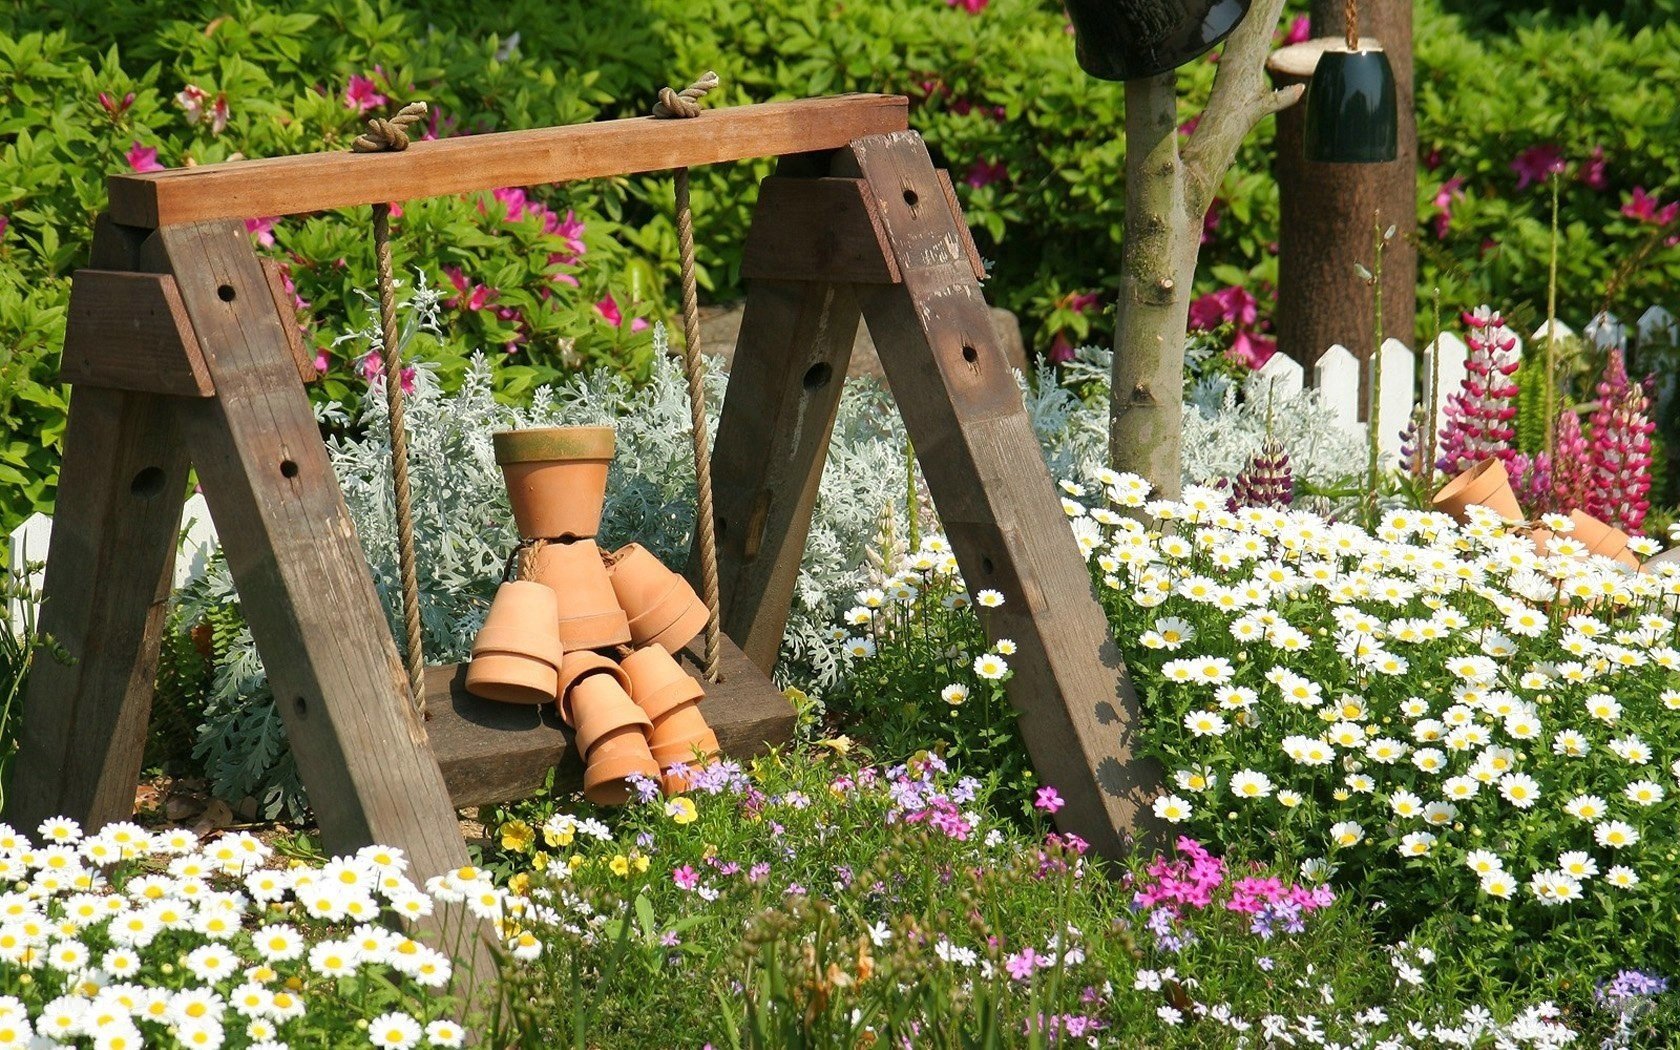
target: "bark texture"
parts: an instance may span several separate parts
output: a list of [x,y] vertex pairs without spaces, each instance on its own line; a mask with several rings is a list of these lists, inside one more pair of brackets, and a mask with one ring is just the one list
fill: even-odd
[[[1372,267],[1373,224],[1397,225],[1400,233],[1388,243],[1383,260],[1384,335],[1415,346],[1417,257],[1417,134],[1415,121],[1411,0],[1364,0],[1358,13],[1361,38],[1376,38],[1386,51],[1397,81],[1399,133],[1397,160],[1384,164],[1362,165],[1308,163],[1303,156],[1304,106],[1279,116],[1274,164],[1280,191],[1279,283],[1275,325],[1280,350],[1309,368],[1331,345],[1340,343],[1364,360],[1372,350],[1373,289],[1355,275],[1356,262]],[[1342,0],[1313,0],[1311,15],[1315,37],[1340,37],[1346,32]],[[1275,72],[1272,79],[1278,87],[1307,83],[1304,78]],[[1362,387],[1360,417],[1365,418],[1365,395]]]
[[1110,409],[1110,459],[1115,469],[1145,476],[1164,499],[1178,496],[1181,476],[1183,356],[1190,293],[1200,246],[1203,218],[1242,140],[1262,118],[1296,102],[1302,88],[1271,89],[1263,69],[1284,0],[1259,0],[1226,43],[1209,101],[1189,142],[1179,150],[1176,76],[1170,73],[1126,83],[1126,215]]

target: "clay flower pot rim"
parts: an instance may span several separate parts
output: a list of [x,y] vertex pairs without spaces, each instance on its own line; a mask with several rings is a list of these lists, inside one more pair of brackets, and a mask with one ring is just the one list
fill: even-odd
[[610,426],[577,426],[498,431],[491,435],[498,465],[528,462],[578,460],[611,460],[615,452],[615,429]]
[[1434,496],[1434,502],[1445,502],[1460,495],[1463,489],[1468,488],[1486,475],[1497,470],[1501,475],[1505,474],[1503,463],[1496,457],[1489,457],[1478,462],[1450,479]]

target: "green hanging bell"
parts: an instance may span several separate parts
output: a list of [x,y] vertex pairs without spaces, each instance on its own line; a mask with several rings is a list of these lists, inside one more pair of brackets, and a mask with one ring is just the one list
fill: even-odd
[[1247,12],[1250,0],[1065,0],[1065,8],[1074,28],[1077,60],[1086,73],[1103,80],[1120,81],[1144,78],[1173,70],[1211,49],[1231,33]]
[[1398,136],[1397,89],[1394,74],[1385,53],[1379,48],[1349,49],[1327,50],[1318,61],[1307,91],[1304,142],[1306,159],[1322,163],[1380,163],[1396,160]]

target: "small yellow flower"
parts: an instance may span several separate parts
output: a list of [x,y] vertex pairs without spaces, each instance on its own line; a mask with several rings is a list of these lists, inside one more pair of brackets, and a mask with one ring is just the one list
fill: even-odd
[[849,754],[853,744],[852,740],[847,736],[843,734],[834,737],[826,738],[818,741],[819,745],[827,747],[843,756]]
[[629,861],[623,854],[614,856],[609,863],[609,869],[615,874],[621,876],[627,876],[629,873]]
[[547,852],[537,851],[532,858],[532,866],[534,870],[540,872],[546,870],[552,857]]
[[532,880],[528,872],[519,872],[510,877],[507,888],[513,893],[522,896],[527,894]]
[[684,796],[680,796],[667,801],[665,809],[666,813],[677,825],[685,825],[691,823],[697,819],[697,809],[692,800]]
[[512,820],[503,823],[500,828],[501,844],[504,849],[522,853],[529,851],[534,844],[535,834],[531,826],[523,820]]
[[650,860],[646,855],[638,854],[634,858],[634,864],[635,868],[638,873],[645,873],[649,870],[650,864]]

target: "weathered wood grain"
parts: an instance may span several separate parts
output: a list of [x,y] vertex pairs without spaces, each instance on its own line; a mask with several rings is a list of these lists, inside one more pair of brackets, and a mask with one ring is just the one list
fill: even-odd
[[282,319],[289,346],[300,380],[307,383],[314,381],[317,377],[314,361],[304,344],[298,320],[299,311],[287,289],[279,260],[262,257],[261,262],[277,312]]
[[416,142],[403,152],[358,155],[345,151],[211,164],[152,173],[115,175],[109,179],[110,208],[116,220],[133,226],[154,227],[212,220],[277,216],[514,186],[524,186],[839,148],[856,137],[907,128],[907,100],[901,96],[861,94],[799,100],[708,110],[692,120],[663,120],[646,117]]
[[176,402],[210,509],[328,850],[343,853],[374,841],[403,847],[420,879],[466,863],[467,853],[441,776],[427,746],[426,733],[407,696],[406,678],[296,366],[266,276],[240,223],[223,222],[164,228],[155,237],[176,281],[217,390],[215,399]]
[[886,246],[876,206],[858,179],[772,177],[761,181],[755,219],[751,226],[743,249],[742,276],[750,281],[757,279],[816,282],[895,283],[900,279],[895,260]]
[[[777,659],[860,315],[852,284],[759,278],[750,281],[727,391],[715,438],[712,475],[719,573],[721,627],[757,666],[769,672]],[[749,239],[788,220],[790,204],[802,216],[792,185],[760,200]],[[852,224],[834,227],[835,243],[855,259],[871,247],[880,251],[875,224],[856,212]],[[771,182],[807,181],[789,175],[826,172],[827,158],[786,159]],[[690,557],[690,577],[697,573],[699,558]]]
[[1060,828],[1082,835],[1104,856],[1120,855],[1124,833],[1137,823],[1156,781],[1150,767],[1134,758],[1132,738],[1139,721],[1136,699],[1040,453],[1008,363],[998,346],[959,224],[919,135],[907,132],[861,139],[841,155],[835,174],[860,174],[878,196],[881,217],[904,279],[901,285],[858,286],[857,295],[944,526],[970,589],[996,588],[1006,596],[1004,605],[983,615],[988,635],[1017,641],[1008,693],[1018,712],[1022,735],[1041,782],[1056,787],[1068,803],[1055,817]]
[[[573,734],[549,705],[538,707],[497,703],[472,696],[465,691],[466,664],[432,666],[427,669],[428,729],[430,740],[454,804],[462,808],[531,797],[542,792],[552,770],[555,790],[580,791],[584,765],[573,744]],[[721,681],[709,684],[700,708],[717,735],[725,754],[735,758],[749,758],[792,739],[794,723],[793,709],[767,677],[726,637],[720,650]],[[699,665],[692,651],[681,654],[690,673],[698,673]]]
[[61,382],[183,397],[209,397],[214,391],[172,276],[93,269],[82,269],[73,278],[59,377]]
[[[187,488],[188,460],[169,401],[157,395],[78,386],[71,398],[39,627],[67,651],[73,663],[62,663],[38,649],[23,702],[21,734],[5,810],[6,819],[30,833],[43,818],[63,814],[91,827],[131,817],[144,748],[181,512]],[[140,231],[125,230],[102,217],[95,228],[92,265],[106,270],[133,266]]]

